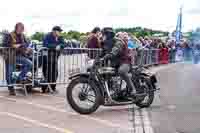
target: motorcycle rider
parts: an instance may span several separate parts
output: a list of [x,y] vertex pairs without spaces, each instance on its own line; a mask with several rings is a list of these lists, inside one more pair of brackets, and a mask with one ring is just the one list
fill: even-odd
[[103,51],[101,56],[101,61],[105,61],[110,60],[113,68],[114,67],[117,68],[118,72],[120,76],[126,83],[130,93],[130,96],[135,96],[131,93],[134,93],[135,89],[135,88],[132,82],[131,78],[128,73],[130,71],[131,63],[131,56],[129,55],[129,51],[127,43],[128,43],[128,39],[126,39],[126,37],[122,39],[120,39],[122,34],[118,35],[120,37],[115,37],[115,33],[112,28],[108,27],[107,27],[102,30],[103,40]]

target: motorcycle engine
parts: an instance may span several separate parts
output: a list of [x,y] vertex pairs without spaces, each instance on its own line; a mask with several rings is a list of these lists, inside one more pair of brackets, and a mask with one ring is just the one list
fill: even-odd
[[113,99],[116,99],[121,91],[122,90],[121,87],[122,81],[120,77],[112,77],[110,81],[110,87],[109,85],[110,93]]

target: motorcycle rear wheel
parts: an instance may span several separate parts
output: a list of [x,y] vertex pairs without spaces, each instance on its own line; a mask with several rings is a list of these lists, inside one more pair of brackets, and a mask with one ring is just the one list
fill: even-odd
[[139,80],[142,80],[145,85],[141,86],[140,84],[140,87],[144,89],[143,92],[146,93],[146,97],[145,95],[142,99],[137,100],[135,104],[139,107],[141,108],[145,108],[150,107],[153,102],[154,98],[154,92],[153,88],[154,89],[152,85],[150,80],[148,78],[144,77],[140,77],[141,79]]

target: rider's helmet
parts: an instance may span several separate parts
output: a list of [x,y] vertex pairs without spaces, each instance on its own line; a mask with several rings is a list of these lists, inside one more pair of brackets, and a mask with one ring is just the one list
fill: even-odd
[[[113,29],[114,28],[108,27],[106,27],[102,29],[102,32],[101,30],[104,40],[109,40],[114,38],[115,37],[115,33]],[[104,37],[105,37],[105,38],[104,39]]]

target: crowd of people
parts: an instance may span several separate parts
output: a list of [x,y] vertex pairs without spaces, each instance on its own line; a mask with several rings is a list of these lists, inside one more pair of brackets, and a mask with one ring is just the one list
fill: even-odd
[[[197,64],[200,60],[200,46],[196,42],[195,44],[189,41],[190,40],[183,39],[178,43],[176,43],[175,39],[168,38],[162,39],[158,37],[150,37],[146,36],[142,37],[142,36],[137,38],[137,37],[130,33],[122,32],[118,32],[115,36],[122,39],[125,38],[127,39],[127,45],[129,49],[136,50],[140,49],[149,50],[150,53],[153,59],[151,59],[152,63],[155,63],[155,59],[154,57],[157,56],[158,58],[156,61],[156,63],[162,64],[173,63],[176,61],[192,61]],[[98,48],[102,48],[102,38],[101,31],[99,27],[95,27],[91,32],[88,37],[87,45],[87,48],[98,49]],[[96,56],[94,55],[90,55],[94,57]]]
[[[161,61],[159,63],[165,64],[169,62],[175,62],[176,46],[176,44],[174,40],[170,40],[164,41],[158,38],[142,37],[140,37],[138,38],[133,35],[129,33],[123,32],[119,32],[115,34],[117,38],[121,38],[123,40],[127,40],[127,45],[129,49],[135,50],[140,49],[149,50],[154,51],[150,54],[154,54],[154,55],[153,59],[156,55],[155,54],[159,54],[159,58],[161,58],[157,60]],[[95,27],[97,28],[94,28],[88,38],[87,47],[88,48],[95,49],[102,48],[102,40],[101,31],[99,27]],[[90,55],[93,57],[95,57],[95,55]],[[155,60],[154,58],[153,60]]]

